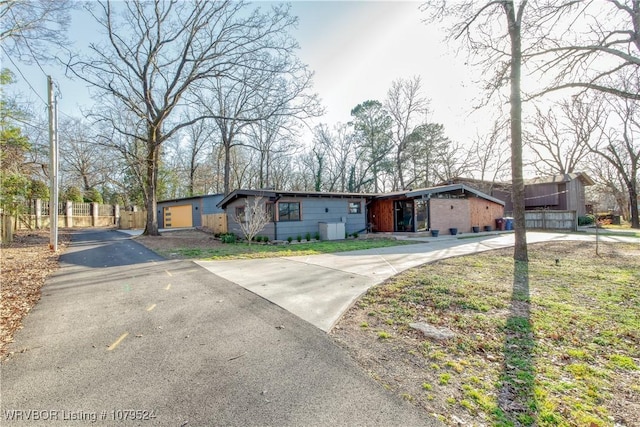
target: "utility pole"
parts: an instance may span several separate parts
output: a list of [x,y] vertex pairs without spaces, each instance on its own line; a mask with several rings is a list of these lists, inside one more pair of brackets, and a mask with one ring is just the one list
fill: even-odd
[[57,101],[54,95],[53,83],[51,76],[47,76],[48,90],[49,129],[50,155],[50,202],[49,207],[50,229],[50,249],[54,251],[58,251],[58,157],[57,124]]

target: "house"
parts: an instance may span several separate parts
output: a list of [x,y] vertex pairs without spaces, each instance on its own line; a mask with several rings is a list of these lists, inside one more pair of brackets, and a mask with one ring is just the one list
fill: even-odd
[[285,240],[289,237],[295,239],[308,233],[314,235],[333,225],[340,231],[334,231],[334,235],[343,238],[345,234],[361,233],[366,231],[379,232],[414,232],[439,229],[446,235],[452,227],[462,232],[470,232],[474,226],[494,228],[496,219],[504,216],[504,202],[461,184],[383,194],[279,191],[273,190],[234,190],[217,205],[228,213],[228,231],[242,235],[240,226],[233,218],[241,216],[247,201],[259,196],[265,201],[271,220],[260,233],[272,240]]
[[[541,177],[525,180],[525,210],[538,210],[542,209],[553,210],[567,210],[576,211],[577,216],[583,216],[587,214],[585,187],[594,185],[594,181],[584,172],[570,173]],[[513,212],[513,205],[511,197],[511,183],[498,183],[477,180],[469,178],[458,177],[450,181],[450,183],[460,183],[479,190],[493,197],[505,201],[505,212]]]
[[223,199],[224,194],[215,194],[211,195],[204,195],[182,198],[165,200],[157,202],[158,224],[159,228],[199,227],[203,225],[202,215],[222,213],[225,212],[216,205]]
[[585,192],[585,187],[594,185],[594,181],[585,173],[581,172],[565,174],[543,177],[525,180],[525,210],[547,209],[552,210],[567,210],[576,211],[577,216],[583,216],[587,214]]
[[272,240],[285,240],[290,237],[295,240],[300,235],[303,239],[308,232],[311,236],[321,232],[321,226],[325,224],[334,224],[334,231],[339,228],[338,237],[344,238],[345,234],[360,233],[365,232],[367,227],[366,214],[366,203],[372,195],[357,193],[279,191],[278,191],[279,190],[235,190],[218,203],[219,208],[224,209],[228,217],[228,231],[242,236],[240,225],[233,219],[245,209],[247,199],[251,200],[257,197],[263,198],[270,216],[271,220],[259,234]]
[[449,234],[451,229],[455,229],[460,232],[471,232],[473,227],[495,227],[495,220],[504,216],[504,202],[463,184],[453,184],[441,186],[377,195],[370,202],[368,206],[368,216],[372,232],[415,232],[438,229],[442,234]]

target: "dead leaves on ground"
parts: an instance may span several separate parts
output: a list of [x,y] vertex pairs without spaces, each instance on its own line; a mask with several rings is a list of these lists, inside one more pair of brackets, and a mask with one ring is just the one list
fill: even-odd
[[[58,253],[53,253],[49,248],[49,231],[31,230],[18,233],[14,238],[13,242],[7,245],[2,245],[0,260],[0,275],[1,279],[0,294],[0,359],[6,355],[8,344],[12,342],[14,333],[21,327],[23,318],[39,300],[41,294],[40,290],[46,279],[58,266]],[[59,250],[63,249],[68,238],[60,234]]]

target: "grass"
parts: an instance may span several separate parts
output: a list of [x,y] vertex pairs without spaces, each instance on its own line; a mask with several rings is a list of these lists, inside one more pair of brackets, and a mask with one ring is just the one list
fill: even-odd
[[[529,263],[514,264],[511,250],[502,250],[444,260],[407,271],[368,291],[348,313],[335,334],[358,360],[359,348],[369,348],[361,354],[382,354],[361,361],[385,383],[398,384],[396,392],[414,395],[414,402],[431,414],[447,408],[437,416],[453,426],[453,416],[483,424],[505,426],[594,426],[633,425],[637,420],[640,403],[640,387],[634,386],[640,377],[640,244],[600,243],[601,256],[596,257],[592,242],[555,242],[529,246]],[[439,327],[447,327],[457,334],[450,341],[427,341],[407,324],[418,321],[427,322]],[[356,322],[366,316],[369,328],[348,327],[349,318]],[[375,339],[384,331],[394,335],[393,341]],[[370,360],[375,358],[388,361],[376,369]],[[397,352],[407,355],[395,360],[391,356]],[[395,369],[389,366],[389,359],[401,365]],[[344,336],[346,329],[354,330],[353,335]]]
[[227,244],[205,249],[179,248],[159,251],[162,256],[169,257],[171,253],[176,253],[185,258],[212,260],[233,259],[251,259],[292,256],[303,256],[359,250],[411,244],[416,243],[389,239],[366,239],[364,240],[326,241],[307,243],[276,245],[265,245],[241,243]]

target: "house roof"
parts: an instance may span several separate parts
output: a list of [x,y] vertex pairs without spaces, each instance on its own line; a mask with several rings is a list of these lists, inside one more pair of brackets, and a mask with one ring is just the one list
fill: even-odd
[[222,194],[210,194],[206,195],[200,195],[187,197],[171,199],[162,200],[157,202],[158,204],[165,203],[170,203],[183,201],[199,199],[206,198],[218,197],[222,197],[224,195]]
[[298,191],[285,191],[266,189],[251,190],[243,189],[239,189],[233,191],[217,204],[218,207],[223,208],[228,204],[236,199],[251,196],[257,196],[272,199],[284,197],[295,197],[318,198],[367,198],[374,197],[376,194],[368,193],[356,193],[334,192],[320,192]]
[[446,193],[456,193],[460,194],[469,193],[473,194],[481,198],[500,204],[504,206],[505,202],[484,193],[478,190],[463,184],[448,184],[450,185],[445,185],[427,188],[418,189],[414,190],[412,189],[399,192],[381,194],[376,196],[376,198],[381,199],[400,197],[412,198],[429,197],[432,195]]

